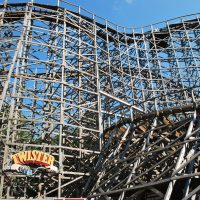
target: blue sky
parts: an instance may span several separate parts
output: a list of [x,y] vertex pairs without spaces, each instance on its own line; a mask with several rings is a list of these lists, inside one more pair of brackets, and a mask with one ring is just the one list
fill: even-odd
[[96,14],[101,16],[119,25],[130,26],[138,27],[155,23],[179,16],[195,13],[200,13],[200,0],[70,0],[74,3],[82,6],[87,9],[88,9]]
[[[68,0],[73,3],[81,6],[89,10],[98,15],[108,19],[110,21],[122,26],[137,27],[148,25],[176,17],[188,14],[196,13],[200,12],[200,0]],[[41,3],[47,3],[51,4],[51,2],[55,2],[57,0],[34,0]],[[22,2],[28,0],[7,0],[14,2]],[[5,0],[0,0],[1,3]]]

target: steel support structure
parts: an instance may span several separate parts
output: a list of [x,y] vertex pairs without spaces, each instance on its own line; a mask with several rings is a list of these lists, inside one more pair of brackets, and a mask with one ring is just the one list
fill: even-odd
[[[200,21],[198,14],[181,17],[141,28],[130,28],[118,26],[80,7],[61,0],[51,5],[40,4],[36,1],[17,3],[10,0],[0,4],[0,170],[1,179],[0,186],[0,199],[25,198],[78,197],[82,196],[91,199],[166,199],[198,199],[200,195],[199,140],[200,84]],[[38,170],[31,176],[5,171],[12,162],[11,155],[23,150],[41,150],[52,155],[56,158],[55,165],[59,168],[59,173],[49,173],[45,171]]]

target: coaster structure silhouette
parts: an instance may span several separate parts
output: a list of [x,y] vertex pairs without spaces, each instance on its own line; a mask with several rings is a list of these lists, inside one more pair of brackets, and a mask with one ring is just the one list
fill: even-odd
[[[0,4],[0,174],[1,178],[0,187],[0,199],[8,199],[19,198],[52,199],[56,197],[84,197],[90,199],[135,199],[140,200],[199,199],[200,163],[199,141],[200,127],[199,115],[200,79],[200,20],[197,14],[180,17],[141,28],[132,28],[119,26],[90,12],[85,9],[65,1],[60,0],[49,5],[34,1],[19,2],[10,0]],[[23,155],[19,152],[42,152],[55,158],[54,164],[58,171],[53,171],[32,162],[28,164],[21,161],[22,166],[33,171],[30,175],[24,171],[13,170],[13,155]]]

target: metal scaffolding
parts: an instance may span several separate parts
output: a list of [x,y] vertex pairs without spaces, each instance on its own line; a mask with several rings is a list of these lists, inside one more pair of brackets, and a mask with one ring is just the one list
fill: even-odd
[[[0,5],[0,173],[1,177],[0,188],[0,199],[25,198],[76,197],[84,196],[90,199],[159,199],[194,200],[199,198],[200,164],[200,141],[200,123],[199,118],[200,106],[200,19],[197,14],[181,17],[141,28],[130,28],[118,26],[80,7],[61,0],[51,5],[45,5],[34,2],[15,3],[11,0]],[[7,170],[12,163],[11,156],[19,151],[37,150],[49,153],[55,157],[55,165],[59,170],[58,174],[37,168],[31,176]]]

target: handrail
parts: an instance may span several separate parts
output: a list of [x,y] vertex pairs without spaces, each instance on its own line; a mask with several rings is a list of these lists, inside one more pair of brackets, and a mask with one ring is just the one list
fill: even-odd
[[[86,15],[90,15],[90,18],[97,22],[101,23],[102,24],[106,24],[114,26],[116,26],[116,31],[118,28],[119,32],[130,33],[134,33],[139,31],[136,30],[142,30],[147,28],[152,29],[152,28],[155,29],[159,27],[152,27],[162,24],[166,24],[178,19],[180,19],[180,23],[181,21],[181,19],[188,17],[199,18],[198,15],[200,15],[200,13],[197,13],[180,16],[166,20],[165,20],[155,23],[148,25],[137,27],[131,26],[133,27],[119,25],[115,23],[114,23],[107,19],[103,17],[99,16],[92,12],[82,7],[68,1],[62,0],[58,0],[51,2],[50,0],[51,5],[62,7],[69,9],[67,7],[75,8],[74,9],[75,11],[80,14],[84,16],[89,17]],[[26,2],[35,3],[42,3],[38,0],[22,0],[21,3],[28,3]],[[4,3],[16,3],[16,1],[12,0],[4,0]],[[70,9],[68,10],[72,10],[72,11],[74,10]],[[19,3],[20,0],[18,0]]]

